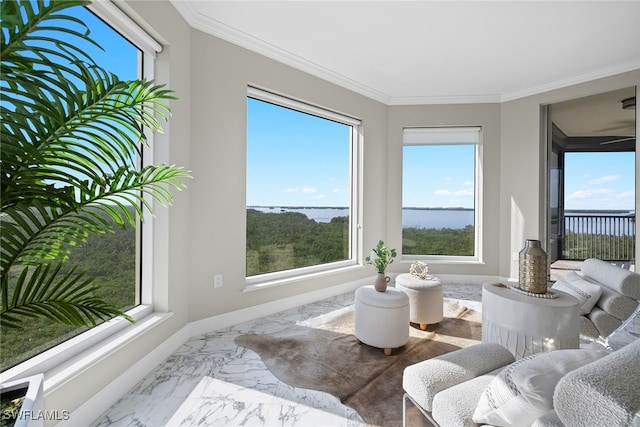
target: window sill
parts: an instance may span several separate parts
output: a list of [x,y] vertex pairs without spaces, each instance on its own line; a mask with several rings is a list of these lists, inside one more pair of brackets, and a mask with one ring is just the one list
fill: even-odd
[[[41,373],[59,371],[63,367],[68,370],[71,366],[70,360],[75,360],[85,365],[84,361],[101,357],[106,352],[114,348],[112,344],[117,341],[122,341],[123,337],[135,336],[143,332],[152,324],[157,323],[158,317],[167,317],[171,314],[153,314],[151,305],[140,305],[126,312],[137,321],[133,324],[122,318],[114,318],[33,357],[5,371],[0,374],[0,383]],[[51,376],[47,375],[46,385],[47,389],[51,384]],[[87,353],[86,357],[82,357],[83,353]],[[72,372],[67,371],[67,376]],[[76,371],[72,367],[70,371]]]
[[400,262],[403,263],[408,264],[419,261],[427,262],[427,263],[435,265],[451,265],[455,264],[474,265],[485,265],[484,261],[476,257],[450,256],[437,256],[415,255],[410,255],[406,256],[403,256]]
[[315,271],[306,273],[302,272],[296,275],[290,275],[285,277],[279,276],[264,275],[253,278],[248,278],[243,292],[249,292],[273,287],[311,279],[320,278],[335,274],[352,271],[362,268],[364,266],[349,262],[349,265],[339,266],[329,269],[319,271]]

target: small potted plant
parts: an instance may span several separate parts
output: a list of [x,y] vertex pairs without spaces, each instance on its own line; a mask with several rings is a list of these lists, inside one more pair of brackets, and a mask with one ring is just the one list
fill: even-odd
[[365,258],[366,263],[374,265],[377,270],[378,275],[374,286],[377,291],[381,292],[385,292],[390,279],[385,273],[387,266],[392,263],[397,254],[396,250],[387,247],[381,239],[372,251],[372,255]]

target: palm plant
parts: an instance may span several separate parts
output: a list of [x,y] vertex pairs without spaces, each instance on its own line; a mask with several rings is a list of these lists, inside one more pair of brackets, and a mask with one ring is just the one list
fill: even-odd
[[146,80],[123,81],[100,67],[79,47],[79,40],[95,44],[83,23],[67,13],[65,9],[87,4],[77,0],[6,0],[0,2],[2,25],[0,37],[1,77],[1,142],[0,281],[1,327],[16,328],[29,317],[45,317],[56,322],[77,326],[95,326],[99,321],[118,316],[128,317],[118,308],[94,293],[99,287],[89,275],[75,266],[63,269],[72,247],[86,242],[90,234],[115,232],[114,225],[122,227],[135,226],[137,218],[151,212],[153,199],[164,206],[172,202],[171,189],[181,189],[188,174],[183,168],[161,164],[137,168],[137,163],[146,140],[145,131],[161,132],[160,120],[166,120],[170,112],[166,102],[176,98],[165,87]]

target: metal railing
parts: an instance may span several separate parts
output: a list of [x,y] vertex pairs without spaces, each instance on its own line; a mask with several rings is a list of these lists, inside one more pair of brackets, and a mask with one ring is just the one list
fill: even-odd
[[635,236],[636,230],[635,215],[624,216],[606,215],[564,215],[564,233],[565,237],[562,241],[562,258],[570,260],[583,260],[589,258],[596,258],[609,261],[620,261],[635,260]]

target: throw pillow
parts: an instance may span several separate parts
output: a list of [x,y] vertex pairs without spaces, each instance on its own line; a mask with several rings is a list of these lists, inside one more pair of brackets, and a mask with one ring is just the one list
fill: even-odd
[[504,368],[489,384],[482,393],[473,416],[473,421],[482,424],[488,424],[500,427],[510,427],[529,426],[539,417],[553,409],[552,403],[555,386],[561,377],[570,371],[605,356],[609,353],[604,350],[558,350],[548,353],[538,353],[521,359]]
[[574,271],[570,271],[553,284],[552,289],[556,289],[567,293],[575,297],[579,301],[580,314],[583,315],[589,314],[602,294],[602,290],[600,285],[589,281],[580,276]]

